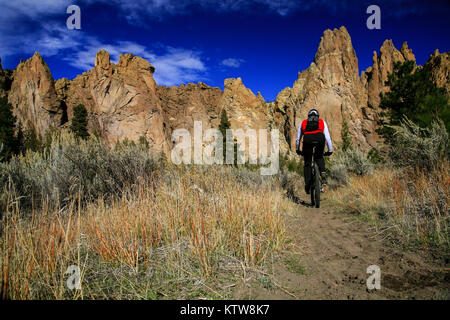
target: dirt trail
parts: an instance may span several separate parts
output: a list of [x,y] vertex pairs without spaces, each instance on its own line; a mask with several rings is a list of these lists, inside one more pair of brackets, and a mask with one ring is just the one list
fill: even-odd
[[[325,201],[320,209],[299,205],[299,215],[285,217],[289,235],[292,240],[293,250],[284,254],[280,261],[276,262],[271,274],[257,276],[238,287],[235,293],[236,298],[247,299],[450,299],[450,270],[433,262],[430,256],[424,252],[407,252],[395,247],[383,238],[386,234],[378,234],[366,223],[357,219],[353,216],[335,212]],[[381,270],[381,290],[367,290],[366,279],[370,276],[365,271],[369,265],[378,265]]]

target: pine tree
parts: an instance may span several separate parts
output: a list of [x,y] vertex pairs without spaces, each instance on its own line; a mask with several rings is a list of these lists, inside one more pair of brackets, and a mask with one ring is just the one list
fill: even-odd
[[226,138],[226,130],[231,128],[231,124],[229,121],[226,110],[224,108],[221,113],[221,120],[219,125],[219,129],[221,132],[224,138]]
[[393,73],[389,74],[386,83],[390,88],[390,91],[383,95],[379,106],[384,109],[383,118],[380,122],[381,128],[379,131],[388,141],[392,134],[392,130],[388,125],[398,125],[405,116],[421,127],[428,127],[436,118],[440,118],[446,125],[447,131],[450,132],[450,109],[448,100],[445,94],[445,89],[437,87],[431,80],[431,72],[426,68],[416,68],[414,61],[406,61],[402,63],[398,62],[394,65]]
[[73,108],[73,115],[71,127],[70,127],[77,137],[84,139],[88,138],[89,134],[87,130],[88,121],[87,118],[87,111],[84,105],[80,104],[79,105]]
[[[223,108],[222,111],[220,115],[220,120],[219,129],[222,134],[222,138],[223,152],[224,163],[226,163],[227,146],[226,141],[227,143],[227,129],[231,129],[231,124],[229,120],[228,119],[227,111]],[[236,166],[237,164],[238,156],[242,156],[242,152],[239,151],[239,145],[236,141],[236,139],[234,139],[233,149],[233,153],[234,165]]]
[[15,134],[15,130],[16,118],[12,112],[12,105],[8,103],[7,99],[8,98],[4,97],[0,99],[0,147],[0,160],[8,160],[13,154],[17,154],[20,150],[20,145],[18,140]]
[[[223,139],[222,144],[223,142],[223,151],[224,163],[226,163],[226,131],[227,129],[231,129],[231,124],[228,118],[227,113],[225,109],[223,109],[221,113],[221,120],[219,125],[219,129],[222,134]],[[237,165],[237,161],[238,151],[239,148],[237,144],[235,138],[234,140],[233,150],[234,156],[234,165]]]
[[226,130],[231,128],[231,124],[229,121],[226,110],[224,108],[221,112],[221,118],[219,126],[219,131],[221,132],[223,140],[222,141],[223,150],[223,154],[224,164],[226,161]]

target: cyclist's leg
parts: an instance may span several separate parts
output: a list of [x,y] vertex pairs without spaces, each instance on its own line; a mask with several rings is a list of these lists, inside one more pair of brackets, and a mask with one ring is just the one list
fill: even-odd
[[315,149],[314,158],[315,160],[318,164],[320,173],[323,174],[321,173],[325,172],[325,163],[323,155],[325,146],[325,139],[323,134],[321,134],[316,136],[318,142],[319,142]]
[[325,145],[325,139],[323,134],[317,136],[317,138],[319,143],[315,150],[314,158],[317,163],[319,167],[321,182],[321,191],[324,192],[324,186],[327,184],[325,170],[325,161],[323,156]]
[[309,194],[309,190],[311,181],[311,174],[312,168],[311,170],[312,161],[313,149],[313,145],[310,144],[304,141],[303,146],[304,166],[305,191]]

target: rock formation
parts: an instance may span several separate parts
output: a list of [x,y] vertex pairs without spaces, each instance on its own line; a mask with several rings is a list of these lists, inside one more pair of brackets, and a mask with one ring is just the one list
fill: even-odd
[[197,84],[190,83],[186,85],[174,86],[170,87],[162,86],[157,86],[157,95],[164,110],[164,122],[166,123],[169,135],[171,135],[172,131],[178,128],[184,128],[192,132],[194,121],[202,121],[203,128],[217,127],[219,110],[218,108],[222,92],[218,87],[212,87],[200,82]]
[[221,97],[219,105],[219,110],[226,109],[231,124],[231,128],[236,129],[240,128],[246,130],[250,128],[257,130],[262,128],[266,129],[268,124],[267,107],[264,99],[260,93],[256,95],[249,89],[244,86],[241,78],[235,79],[231,78],[224,81],[224,90]]
[[448,97],[450,98],[450,61],[449,52],[443,53],[441,55],[437,49],[430,57],[426,63],[425,62],[424,67],[430,71],[432,79],[436,86],[440,87],[445,88]]
[[376,51],[373,54],[373,66],[368,68],[362,75],[363,83],[365,85],[368,92],[368,107],[376,109],[380,103],[380,93],[385,93],[390,89],[385,84],[388,78],[388,74],[393,72],[395,62],[403,62],[407,60],[411,60],[415,62],[415,57],[405,41],[403,44],[400,51],[396,49],[391,40],[385,40],[381,47],[379,57]]
[[164,117],[169,133],[178,128],[183,128],[188,130],[192,133],[194,121],[201,121],[203,130],[210,128],[218,128],[220,123],[220,116],[222,109],[226,110],[232,129],[242,129],[245,131],[249,129],[266,129],[268,122],[267,106],[264,99],[260,94],[254,95],[252,91],[244,86],[241,78],[233,79],[231,78],[224,81],[224,90],[221,92],[220,88],[207,86],[206,84],[202,83],[168,87],[161,86],[157,88],[157,92],[164,110]]
[[37,51],[31,58],[24,62],[21,62],[14,71],[12,75],[13,80],[8,95],[8,100],[14,108],[14,112],[20,122],[27,127],[33,127],[37,132],[43,134],[49,127],[58,127],[65,122],[65,110],[61,106],[61,102],[58,98],[55,90],[54,81],[49,68]]
[[68,119],[71,120],[73,107],[79,104],[83,104],[89,112],[89,130],[105,138],[110,144],[127,139],[135,141],[144,136],[152,147],[159,151],[168,152],[167,136],[161,104],[156,92],[156,84],[153,78],[154,68],[148,61],[130,54],[121,55],[117,65],[110,62],[109,52],[102,50],[97,53],[95,60],[95,67],[72,80],[62,79],[57,81],[56,86],[59,97],[64,100],[67,106]]

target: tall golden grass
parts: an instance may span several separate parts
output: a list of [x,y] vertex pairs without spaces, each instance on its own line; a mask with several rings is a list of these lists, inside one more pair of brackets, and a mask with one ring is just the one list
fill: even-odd
[[[216,277],[222,266],[234,260],[245,266],[256,266],[264,263],[265,259],[280,250],[286,241],[285,230],[280,213],[292,209],[293,205],[274,184],[269,183],[249,188],[240,184],[233,173],[233,168],[210,167],[173,168],[160,180],[108,201],[102,199],[84,206],[75,201],[63,210],[49,209],[44,205],[27,217],[14,202],[13,196],[9,199],[0,238],[1,254],[1,292],[3,298],[18,299],[115,298],[131,297],[102,289],[102,268],[120,266],[137,274],[143,270],[156,270],[155,266],[159,265],[159,270],[171,269],[179,276],[180,272],[203,279]],[[72,263],[80,267],[82,276],[82,290],[71,291],[67,289],[65,272]],[[149,297],[137,289],[135,297]],[[150,283],[157,273],[145,279]],[[142,283],[135,286],[143,287]]]
[[450,243],[448,222],[450,215],[450,168],[448,160],[443,160],[431,170],[415,168],[396,169],[385,166],[375,171],[373,175],[361,176],[350,176],[347,185],[339,188],[331,192],[331,198],[347,211],[354,212],[370,218],[380,226],[396,230],[405,241],[418,240],[423,244],[441,246],[448,249]]

